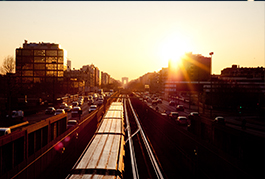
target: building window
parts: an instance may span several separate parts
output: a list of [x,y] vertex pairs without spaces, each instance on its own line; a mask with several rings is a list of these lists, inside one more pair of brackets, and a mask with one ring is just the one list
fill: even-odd
[[33,51],[31,50],[23,50],[22,52],[22,56],[33,56]]
[[[44,77],[45,75],[45,71],[34,71],[34,76],[39,76]],[[34,79],[34,81],[35,81],[35,80]]]
[[46,50],[46,56],[57,56],[57,50]]
[[64,61],[63,62],[63,57],[58,57],[58,63],[63,63]]
[[41,82],[40,78],[34,78],[34,83],[40,82],[39,83]]
[[57,76],[57,71],[46,71],[46,76]]
[[58,70],[63,70],[64,68],[63,64],[58,64]]
[[34,63],[45,63],[45,57],[34,57]]
[[33,57],[22,57],[22,62],[27,63],[33,63]]
[[22,72],[22,76],[33,76],[33,71],[27,70],[23,70]]
[[40,69],[44,70],[45,68],[45,64],[34,64],[34,69],[40,70]]
[[31,69],[32,71],[33,67],[33,64],[25,64],[21,66],[23,67],[22,68],[23,70],[27,70]]
[[57,70],[57,64],[46,64],[46,69],[49,70]]
[[63,50],[58,50],[58,56],[61,56],[61,58],[64,54]]
[[45,50],[34,50],[34,56],[45,56]]
[[55,61],[57,64],[57,57],[46,57],[46,63],[53,63]]
[[63,77],[63,71],[58,71],[58,77]]

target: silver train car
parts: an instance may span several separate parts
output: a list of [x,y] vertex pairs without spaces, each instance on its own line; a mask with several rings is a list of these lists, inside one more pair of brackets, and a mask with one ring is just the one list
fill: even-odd
[[125,142],[124,138],[125,134],[124,129],[124,119],[123,102],[113,102],[105,114],[99,126],[92,139],[88,145],[86,149],[73,168],[67,178],[72,179],[82,179],[86,178],[95,179],[100,179],[104,178],[113,179],[123,178],[124,168]]

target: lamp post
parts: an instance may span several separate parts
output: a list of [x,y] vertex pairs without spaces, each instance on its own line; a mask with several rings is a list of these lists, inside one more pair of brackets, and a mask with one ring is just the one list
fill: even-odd
[[211,57],[211,63],[210,76],[211,85],[210,94],[210,117],[212,117],[212,56],[214,53],[215,52],[210,52],[209,54]]

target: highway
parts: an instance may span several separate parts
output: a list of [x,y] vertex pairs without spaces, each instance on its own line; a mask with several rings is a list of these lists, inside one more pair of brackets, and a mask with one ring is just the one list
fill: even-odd
[[[125,167],[124,178],[132,179],[139,178],[224,178],[259,178],[265,173],[261,172],[264,165],[263,158],[264,152],[262,148],[264,137],[259,137],[253,128],[249,128],[250,125],[256,125],[252,123],[247,124],[247,129],[241,129],[240,124],[234,124],[230,121],[224,125],[212,125],[212,120],[206,117],[201,117],[200,133],[192,133],[187,126],[180,126],[173,120],[162,114],[165,110],[176,111],[176,106],[169,106],[168,100],[163,100],[162,104],[153,105],[144,102],[135,96],[131,95],[122,98],[124,99],[127,113],[124,114],[125,118],[125,154],[124,161]],[[89,105],[85,102],[82,106],[83,113],[80,118],[82,122],[72,130],[68,130],[72,138],[70,145],[66,145],[65,149],[61,148],[54,162],[50,164],[38,178],[64,178],[68,175],[75,163],[81,155],[86,146],[93,137],[101,119],[99,112],[93,113],[94,117],[90,119],[88,111]],[[32,125],[53,115],[47,115],[43,111],[26,118]],[[179,111],[179,114],[187,116],[191,112],[196,111],[196,106],[189,107],[189,103],[179,102],[185,107],[184,111]],[[67,113],[67,120],[71,119],[71,114]],[[250,130],[254,130],[255,135],[251,134]],[[68,137],[59,139],[65,141]],[[249,150],[248,145],[254,146]],[[158,107],[158,112],[155,108]]]
[[[238,163],[240,161],[222,152],[215,146],[209,143],[211,141],[203,141],[199,136],[195,136],[185,129],[179,126],[173,121],[164,116],[158,115],[158,113],[146,106],[139,100],[131,100],[136,111],[143,129],[161,165],[161,169],[165,175],[165,178],[232,178],[233,175],[236,178],[253,178],[262,174],[248,171],[249,169],[244,170]],[[248,159],[255,167],[261,169],[260,164],[264,166],[264,163],[259,163],[263,161],[261,160],[253,164],[254,159]],[[251,153],[245,154],[257,158],[258,155]],[[167,106],[167,102],[165,102],[159,107]],[[187,112],[181,114],[187,114],[191,111],[186,111]],[[257,172],[257,169],[252,169]],[[168,107],[172,109],[174,107]]]

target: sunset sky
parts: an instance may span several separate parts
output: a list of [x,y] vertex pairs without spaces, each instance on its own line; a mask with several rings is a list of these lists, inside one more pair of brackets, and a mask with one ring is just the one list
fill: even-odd
[[5,57],[10,55],[15,57],[15,49],[22,46],[25,39],[29,42],[36,42],[59,43],[67,52],[67,57],[72,61],[72,68],[78,69],[85,65],[93,64],[119,81],[123,77],[129,77],[129,80],[135,79],[149,72],[159,71],[163,67],[167,67],[169,58],[177,58],[185,52],[191,52],[195,54],[201,54],[209,57],[209,52],[214,52],[212,66],[214,74],[220,74],[222,69],[236,64],[242,67],[250,67],[265,66],[264,49],[265,39],[264,35],[265,21],[265,2],[215,2],[205,1],[191,2],[169,1],[165,2],[161,1],[110,1],[51,2],[10,2],[0,1],[0,66]]

